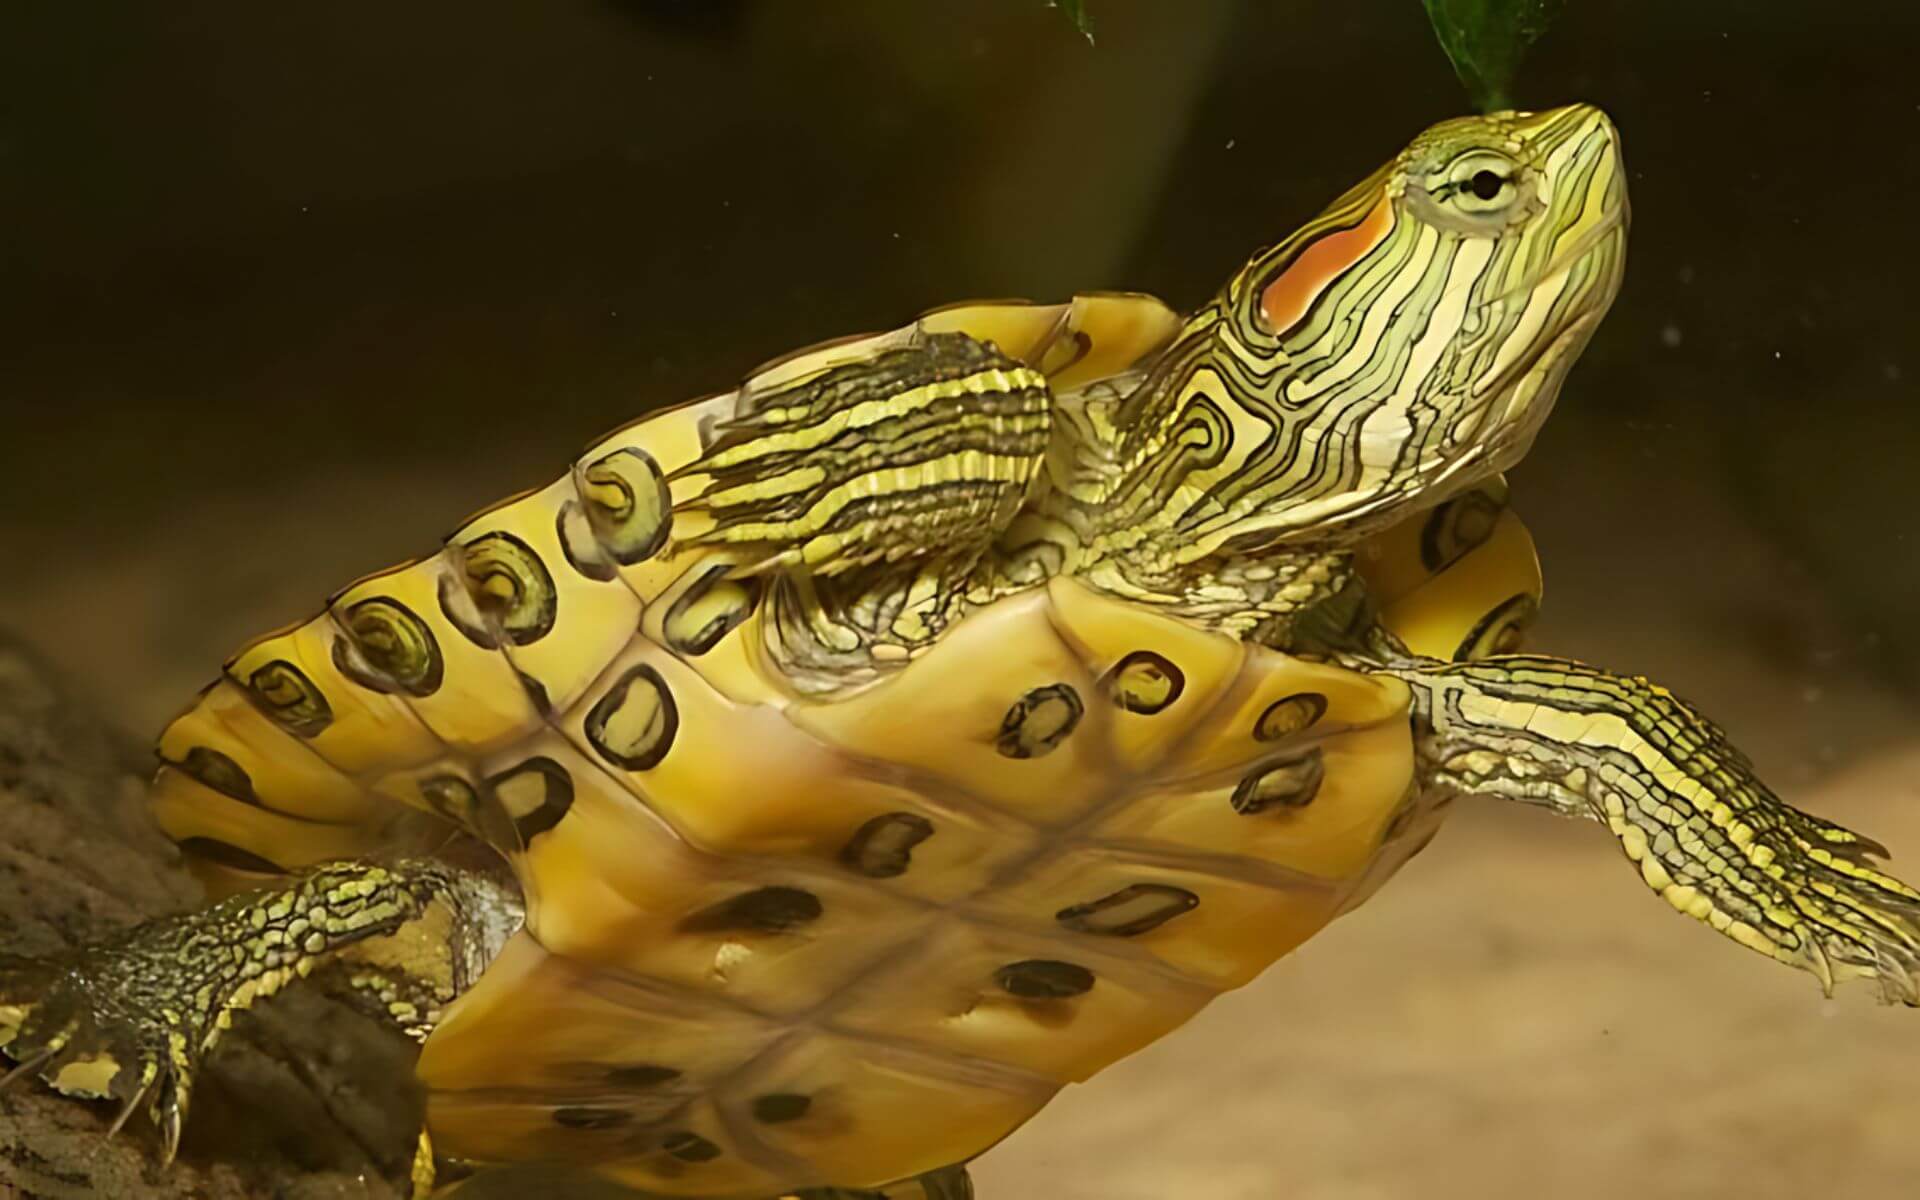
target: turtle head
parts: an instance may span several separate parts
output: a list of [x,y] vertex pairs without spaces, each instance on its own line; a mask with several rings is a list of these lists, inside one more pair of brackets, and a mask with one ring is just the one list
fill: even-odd
[[[1600,109],[1576,105],[1540,113],[1509,112],[1453,120],[1433,127],[1290,238],[1254,257],[1194,322],[1134,399],[1127,418],[1144,475],[1178,479],[1162,544],[1176,561],[1281,544],[1358,538],[1497,474],[1524,454],[1621,281],[1628,207],[1618,134]],[[1168,455],[1185,460],[1169,473]]]

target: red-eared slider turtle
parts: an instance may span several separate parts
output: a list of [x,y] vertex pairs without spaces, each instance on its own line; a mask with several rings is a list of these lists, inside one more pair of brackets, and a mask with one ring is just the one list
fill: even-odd
[[0,1038],[13,1061],[64,1092],[150,1106],[173,1153],[198,1062],[233,1012],[315,970],[358,989],[420,1038],[433,1148],[461,1161],[579,1163],[653,1195],[759,1200],[783,1194],[965,1194],[964,1164],[1031,1117],[1055,1092],[1167,1033],[1361,900],[1424,842],[1448,796],[1489,793],[1599,821],[1666,902],[1743,945],[1833,982],[1868,975],[1889,999],[1915,1002],[1920,895],[1869,865],[1872,842],[1781,803],[1709,722],[1656,684],[1515,650],[1540,587],[1530,540],[1506,507],[1499,473],[1523,454],[1620,282],[1628,210],[1619,141],[1599,110],[1577,106],[1439,124],[1182,319],[1146,296],[1094,294],[1056,305],[981,303],[938,310],[893,333],[828,344],[764,367],[734,391],[647,416],[591,445],[559,480],[472,517],[436,554],[349,585],[316,618],[251,644],[161,737],[153,811],[223,899],[54,962],[9,961],[0,976]]

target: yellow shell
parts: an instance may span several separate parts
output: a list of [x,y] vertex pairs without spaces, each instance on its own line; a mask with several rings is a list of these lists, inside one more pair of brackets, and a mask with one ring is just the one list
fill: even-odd
[[[764,658],[754,582],[735,579],[724,556],[674,550],[667,529],[682,480],[737,392],[648,417],[593,444],[563,479],[473,517],[439,554],[353,584],[312,621],[250,645],[162,740],[155,812],[218,887],[248,885],[272,870],[383,850],[452,821],[507,854],[528,898],[528,925],[440,1022],[419,1060],[437,1147],[481,1162],[552,1159],[585,1164],[655,1195],[768,1196],[808,1186],[873,1187],[971,1158],[1032,1116],[1055,1092],[1167,1033],[1355,904],[1419,844],[1429,813],[1416,795],[1404,685],[1242,644],[1057,578],[976,611],[923,654],[867,689],[833,700],[796,695]],[[919,330],[969,332],[1047,374],[1057,394],[1128,370],[1168,341],[1178,320],[1149,297],[1086,296],[1064,305],[976,304],[929,313]],[[1435,601],[1448,576],[1392,544],[1374,558],[1403,626],[1459,641],[1483,584]],[[912,329],[819,348],[768,367],[742,386],[747,393],[900,343]]]

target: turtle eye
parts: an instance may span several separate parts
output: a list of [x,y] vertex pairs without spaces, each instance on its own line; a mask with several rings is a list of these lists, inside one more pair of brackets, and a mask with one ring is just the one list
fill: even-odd
[[1484,235],[1498,234],[1537,209],[1530,201],[1532,186],[1528,175],[1517,161],[1498,151],[1477,149],[1459,155],[1409,179],[1408,196],[1418,214],[1429,223],[1455,232]]
[[1498,213],[1512,206],[1519,194],[1519,166],[1503,155],[1481,152],[1463,156],[1450,165],[1446,173],[1446,182],[1434,195],[1458,211],[1474,215]]

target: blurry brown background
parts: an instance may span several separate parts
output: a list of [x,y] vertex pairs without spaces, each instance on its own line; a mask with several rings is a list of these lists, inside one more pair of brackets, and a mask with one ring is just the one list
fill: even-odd
[[[1038,0],[300,0],[88,5],[27,0],[0,15],[0,620],[43,648],[99,707],[130,728],[153,729],[247,636],[306,613],[341,582],[427,547],[469,509],[552,476],[588,438],[648,408],[723,387],[764,357],[958,298],[1136,287],[1187,305],[1462,98],[1414,0],[1093,0],[1100,44],[1090,49]],[[1541,646],[1660,677],[1722,719],[1785,793],[1884,839],[1920,875],[1920,572],[1916,323],[1920,318],[1920,17],[1905,3],[1571,0],[1519,87],[1523,102],[1600,101],[1626,135],[1637,219],[1627,288],[1515,485],[1549,568]],[[1470,804],[1429,852],[1368,907],[1170,1040],[1067,1095],[979,1166],[982,1199],[1199,1200],[1902,1194],[1920,1193],[1920,1016],[1818,989],[1665,911],[1597,830]]]

